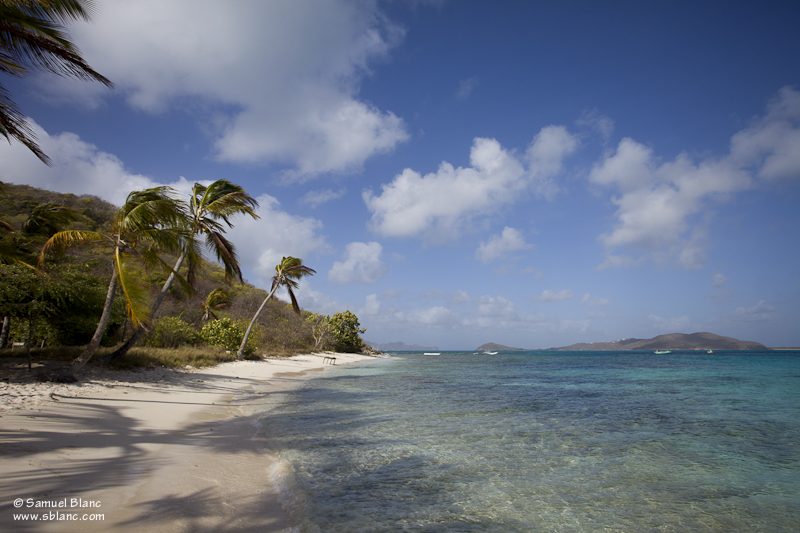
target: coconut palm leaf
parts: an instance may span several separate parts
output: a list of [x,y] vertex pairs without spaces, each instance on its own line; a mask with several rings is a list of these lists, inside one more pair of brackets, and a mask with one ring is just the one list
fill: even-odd
[[132,269],[124,254],[118,249],[115,252],[115,267],[117,271],[117,277],[118,283],[125,296],[126,307],[128,315],[135,327],[143,326],[145,322],[149,317],[149,310],[147,292],[142,286],[139,280],[140,278]]
[[46,256],[51,253],[60,254],[72,246],[81,245],[106,241],[107,242],[113,242],[110,236],[98,232],[79,230],[66,230],[53,234],[43,246],[40,253],[38,261],[40,265],[44,264]]
[[[59,75],[100,82],[109,87],[114,87],[110,81],[92,69],[81,56],[79,51],[69,40],[64,25],[76,20],[89,20],[92,3],[88,0],[2,0],[0,4],[0,72],[17,77],[25,76],[30,68],[49,71]],[[25,145],[43,162],[50,165],[50,160],[40,147],[30,125],[5,88],[0,83],[0,134],[10,141],[12,137]]]
[[50,202],[35,206],[21,228],[24,233],[33,234],[41,234],[50,236],[59,231],[65,226],[78,219],[77,213],[67,206]]

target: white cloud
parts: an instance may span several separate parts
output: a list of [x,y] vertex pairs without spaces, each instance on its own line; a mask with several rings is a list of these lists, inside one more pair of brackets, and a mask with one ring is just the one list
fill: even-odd
[[512,318],[516,318],[517,314],[515,304],[511,301],[501,296],[494,297],[488,296],[484,296],[478,299],[478,309],[481,316],[497,318],[495,319],[503,318],[507,319]]
[[549,126],[542,129],[528,148],[522,162],[493,139],[475,138],[470,153],[470,168],[455,167],[444,161],[437,171],[423,176],[411,169],[406,169],[390,183],[382,185],[381,195],[375,196],[371,190],[363,192],[363,198],[372,215],[369,225],[372,230],[384,236],[406,237],[421,236],[429,240],[442,241],[455,238],[474,217],[492,213],[516,201],[524,191],[530,190],[551,197],[556,188],[550,179],[561,170],[563,158],[574,151],[577,146],[577,140],[561,126]]
[[578,126],[594,130],[602,137],[604,141],[608,141],[614,129],[614,123],[611,118],[601,114],[597,109],[592,109],[594,110],[584,112],[576,122]]
[[733,314],[733,317],[740,320],[748,322],[768,322],[775,319],[776,310],[773,305],[764,300],[760,300],[755,306],[748,308],[741,307],[737,308]]
[[[785,87],[769,106],[766,116],[753,122],[751,126],[732,137],[730,154],[717,158],[708,157],[696,162],[687,153],[681,153],[672,161],[664,162],[654,155],[654,150],[628,138],[622,140],[615,151],[605,157],[592,168],[590,182],[617,190],[621,194],[610,199],[616,207],[617,223],[612,231],[600,235],[598,239],[606,248],[606,260],[599,268],[639,265],[647,261],[665,264],[671,263],[685,269],[701,268],[706,258],[706,239],[708,219],[703,215],[716,202],[757,185],[754,175],[765,180],[800,177],[800,93]],[[627,251],[619,255],[619,249]]]
[[[0,160],[2,164],[0,179],[10,182],[27,185],[63,193],[86,194],[97,196],[116,205],[122,205],[130,191],[164,185],[146,176],[128,171],[122,161],[114,155],[100,150],[94,145],[86,142],[73,133],[49,134],[33,121],[29,120],[32,129],[39,141],[41,148],[52,158],[52,166],[46,166],[21,143],[13,142],[7,145],[0,144]],[[166,183],[182,193],[188,193],[192,185],[185,178],[181,177],[173,183]]]
[[587,291],[582,297],[581,302],[584,306],[591,307],[602,307],[608,305],[610,302],[610,300],[602,298],[594,297]]
[[477,77],[470,77],[470,78],[463,80],[459,82],[459,88],[455,97],[460,100],[464,100],[468,99],[474,89],[478,86],[479,82]]
[[[106,2],[90,24],[76,24],[69,31],[91,66],[114,82],[117,90],[134,107],[156,114],[175,107],[193,112],[214,132],[215,157],[222,161],[254,163],[280,162],[293,166],[293,176],[307,176],[322,172],[359,170],[368,157],[390,150],[408,138],[403,120],[358,98],[359,86],[371,63],[384,57],[402,40],[404,32],[382,13],[377,2],[352,2],[344,0],[319,0],[310,8],[303,2],[246,0],[224,3],[207,0],[140,0],[136,2]],[[74,89],[76,82],[48,77],[44,83],[53,95],[82,94],[84,101],[109,94],[107,90],[82,84],[80,93]]]
[[407,322],[410,324],[424,327],[433,328],[452,327],[458,325],[461,321],[458,315],[447,308],[440,306],[436,306],[430,308],[413,310],[405,314],[399,312],[398,318]]
[[765,180],[794,179],[800,178],[800,92],[785,86],[779,91],[778,96],[769,103],[767,114],[762,118],[755,119],[750,127],[734,135],[731,141],[731,158],[742,165],[754,165],[757,169],[757,176]]
[[314,191],[310,191],[303,196],[299,201],[299,203],[308,205],[313,209],[324,203],[344,197],[346,190],[342,188],[334,192],[332,189],[327,189]]
[[488,263],[508,253],[525,249],[533,248],[533,245],[526,243],[521,233],[514,228],[509,227],[505,227],[501,235],[495,235],[490,238],[488,243],[481,242],[476,253],[476,257],[484,264]]
[[264,194],[256,198],[260,205],[256,213],[261,217],[258,221],[248,217],[238,217],[233,221],[234,227],[228,231],[229,238],[237,247],[237,253],[242,263],[248,265],[259,278],[262,286],[269,286],[268,280],[274,275],[274,268],[284,256],[293,256],[304,260],[304,265],[315,268],[309,261],[309,257],[312,253],[329,249],[324,237],[318,233],[322,228],[322,223],[318,219],[292,215],[281,209],[279,201],[270,195]]
[[720,287],[724,286],[727,281],[727,277],[720,273],[717,273],[712,276],[712,287]]
[[374,283],[385,275],[388,267],[381,261],[382,251],[382,246],[376,242],[365,243],[361,242],[354,242],[347,245],[344,261],[335,261],[328,275],[328,280],[337,283],[347,284],[352,283]]
[[366,297],[365,304],[363,310],[364,314],[369,316],[373,316],[379,313],[381,308],[381,304],[377,295],[375,294],[371,294]]
[[570,290],[566,289],[561,291],[556,292],[549,290],[544,290],[540,296],[533,298],[534,301],[543,302],[552,302],[561,301],[574,298],[574,293]]

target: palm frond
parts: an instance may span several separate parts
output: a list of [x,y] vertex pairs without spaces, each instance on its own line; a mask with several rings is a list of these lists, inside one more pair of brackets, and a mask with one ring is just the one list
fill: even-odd
[[27,219],[23,224],[21,229],[24,233],[33,234],[40,234],[51,235],[61,230],[61,228],[78,219],[78,214],[70,208],[57,203],[47,202],[34,207]]
[[226,279],[238,278],[243,283],[243,279],[236,255],[234,245],[227,240],[221,233],[215,232],[206,233],[206,244],[215,254],[217,258],[222,264],[225,270],[225,275]]
[[294,293],[293,290],[292,286],[288,285],[285,285],[288,293],[291,300],[291,303],[294,310],[299,316],[300,313],[300,308]]
[[4,53],[4,70],[13,75],[22,75],[26,72],[25,64],[51,71],[57,74],[88,80],[98,81],[109,87],[114,86],[109,80],[95,71],[83,60],[78,49],[67,38],[64,25],[78,19],[89,20],[89,10],[84,7],[91,5],[85,1],[73,0],[20,0],[0,2],[0,40]]
[[128,314],[132,322],[135,327],[144,326],[144,324],[149,317],[150,308],[148,304],[147,292],[139,283],[139,279],[130,269],[128,262],[123,254],[116,250],[115,253],[115,267],[117,270],[118,282],[124,294]]
[[95,242],[110,241],[109,237],[103,234],[97,232],[80,230],[66,230],[53,234],[43,246],[39,256],[39,264],[43,263],[46,255],[50,253],[62,253],[66,248],[76,245],[81,245]]

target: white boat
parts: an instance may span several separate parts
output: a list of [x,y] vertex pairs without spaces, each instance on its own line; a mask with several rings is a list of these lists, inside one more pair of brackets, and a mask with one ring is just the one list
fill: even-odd
[[495,355],[499,353],[497,351],[491,352],[493,351],[485,351],[484,354],[489,355]]
[[439,352],[424,352],[424,355],[441,355],[441,353]]

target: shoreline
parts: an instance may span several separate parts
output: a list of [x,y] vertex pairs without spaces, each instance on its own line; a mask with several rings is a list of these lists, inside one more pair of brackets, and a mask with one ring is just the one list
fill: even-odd
[[[256,418],[273,394],[285,391],[331,366],[323,363],[324,353],[261,361],[230,362],[202,369],[178,370],[110,371],[90,368],[83,383],[71,384],[0,382],[0,473],[0,522],[4,531],[161,531],[165,532],[227,531],[292,532],[291,524],[278,499],[277,487],[268,474],[278,458]],[[334,354],[337,366],[379,359],[373,356],[358,354]],[[38,513],[38,520],[24,520],[18,515]],[[22,499],[20,508],[13,506],[16,499]],[[42,520],[44,514],[57,520]]]

